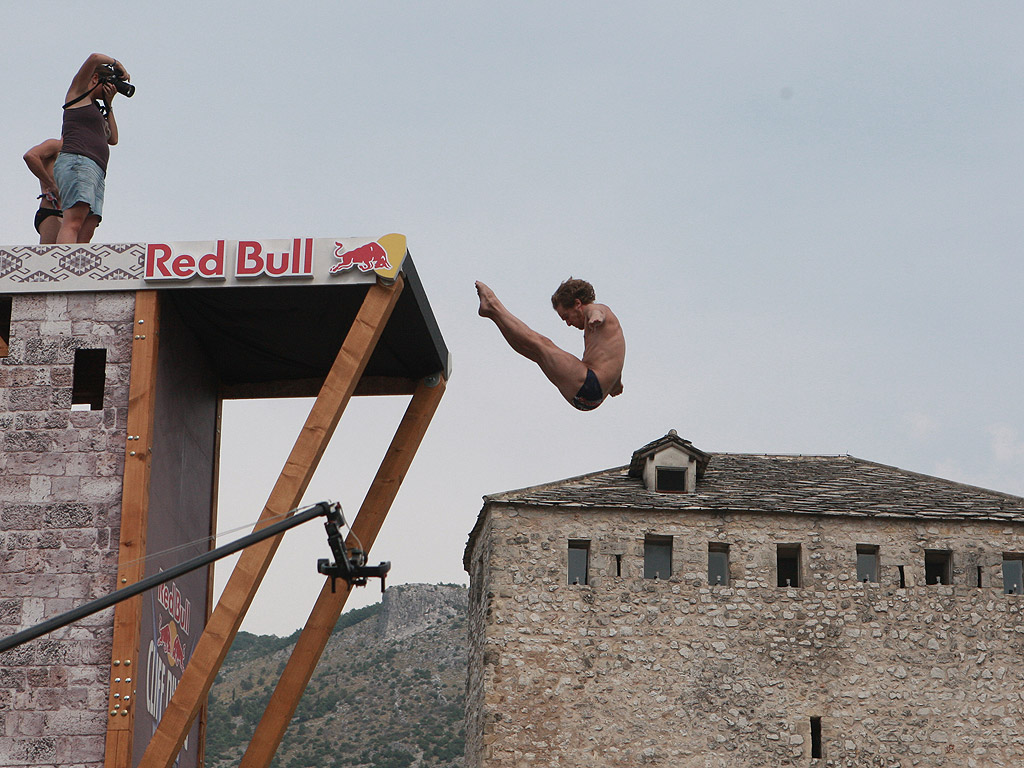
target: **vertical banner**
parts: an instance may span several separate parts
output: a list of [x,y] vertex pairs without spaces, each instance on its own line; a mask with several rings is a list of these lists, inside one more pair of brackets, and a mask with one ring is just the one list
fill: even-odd
[[[135,731],[136,763],[141,757],[140,747],[148,745],[166,706],[175,690],[205,624],[207,587],[206,582],[206,568],[163,585],[150,592],[144,607],[139,661]],[[175,764],[176,768],[199,768],[199,722],[198,718],[186,740]]]
[[[211,550],[216,493],[219,405],[218,380],[193,333],[188,328],[172,300],[162,302],[160,320],[160,347],[157,371],[147,533],[146,577]],[[212,565],[167,582],[144,595],[139,642],[132,766],[138,765],[183,674],[206,624]],[[175,763],[177,768],[198,768],[202,749],[199,718],[192,728]]]

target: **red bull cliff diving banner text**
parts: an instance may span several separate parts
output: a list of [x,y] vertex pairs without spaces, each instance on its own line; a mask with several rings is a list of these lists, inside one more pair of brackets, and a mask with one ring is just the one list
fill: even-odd
[[322,238],[302,237],[280,240],[230,240],[112,244],[85,244],[0,246],[0,293],[126,290],[139,290],[148,288],[213,287],[296,284],[371,283],[380,278],[387,281],[396,278],[407,252],[405,235],[389,234],[376,238]]
[[[205,624],[206,586],[202,577],[186,574],[184,582],[173,581],[159,586],[147,594],[141,636],[139,684],[136,690],[136,765],[141,758],[141,753],[154,734],[165,709],[176,689]],[[187,768],[198,766],[199,723],[195,722],[192,727],[175,762],[176,768]]]

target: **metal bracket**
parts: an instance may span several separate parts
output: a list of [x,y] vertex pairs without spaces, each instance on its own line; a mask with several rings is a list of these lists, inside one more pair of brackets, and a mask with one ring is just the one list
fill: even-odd
[[327,513],[327,520],[324,525],[328,536],[328,542],[334,557],[334,563],[327,559],[319,559],[317,565],[318,572],[330,577],[332,593],[336,590],[336,579],[341,578],[346,581],[350,589],[354,586],[366,586],[368,578],[381,578],[381,592],[385,592],[386,578],[392,564],[387,560],[375,566],[366,566],[366,556],[362,550],[355,548],[347,551],[340,529],[345,523],[340,504],[333,503]]

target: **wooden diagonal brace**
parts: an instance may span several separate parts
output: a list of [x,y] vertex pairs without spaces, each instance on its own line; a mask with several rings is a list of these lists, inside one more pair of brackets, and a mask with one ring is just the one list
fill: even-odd
[[[272,760],[349,596],[350,588],[333,590],[330,578],[324,585],[238,768],[266,768]],[[442,377],[436,385],[419,384],[355,519],[347,546],[352,546],[356,536],[367,554],[383,523],[444,392],[445,383]]]

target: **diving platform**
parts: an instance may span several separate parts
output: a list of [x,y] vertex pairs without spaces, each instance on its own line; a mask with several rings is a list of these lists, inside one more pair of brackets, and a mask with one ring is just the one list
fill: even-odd
[[[409,395],[407,408],[355,518],[345,546],[358,542],[368,555],[439,402],[452,369],[448,352],[402,234],[374,238],[299,238],[114,244],[0,246],[0,422],[4,432],[0,466],[0,536],[15,555],[0,562],[4,599],[0,616],[0,637],[14,634],[89,600],[151,577],[212,546],[216,523],[220,412],[224,399],[314,397],[311,409],[253,531],[293,514],[352,396]],[[205,698],[281,540],[281,534],[244,549],[216,606],[212,604],[212,572],[205,568],[117,604],[115,608],[0,655],[7,673],[0,685],[11,689],[8,735],[0,737],[0,752],[38,762],[93,764],[107,768],[201,766]],[[348,596],[348,589],[327,579],[241,765],[268,766]],[[46,694],[59,715],[44,735],[28,726]],[[78,700],[71,689],[84,681],[105,694]]]

